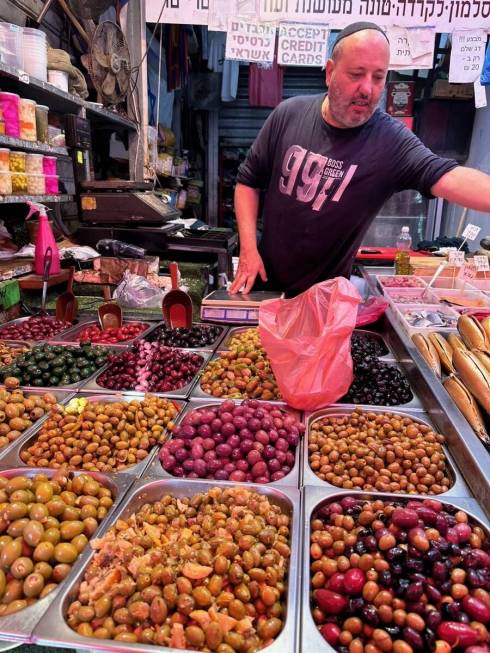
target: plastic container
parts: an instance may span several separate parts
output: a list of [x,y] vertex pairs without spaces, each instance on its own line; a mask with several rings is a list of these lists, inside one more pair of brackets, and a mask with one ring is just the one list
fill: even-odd
[[36,109],[36,102],[32,100],[21,98],[19,107],[20,111],[20,138],[29,141],[36,141],[37,139],[35,107]]
[[47,81],[47,41],[46,34],[39,29],[31,28],[23,28],[22,39],[22,44],[24,56],[23,68],[26,73],[42,81]]
[[48,119],[49,107],[44,105],[36,104],[36,124],[37,140],[42,143],[48,143]]
[[6,148],[0,148],[0,172],[5,172],[10,170],[9,165],[9,158],[10,150]]
[[27,194],[27,175],[23,172],[11,172],[12,190],[12,194],[17,195],[22,195]]
[[27,153],[26,158],[25,171],[30,174],[43,174],[43,154]]
[[10,171],[0,171],[0,195],[12,195],[12,188],[11,175]]
[[20,96],[14,93],[6,92],[1,91],[0,94],[0,111],[3,116],[5,135],[20,138],[20,119],[19,117],[20,111],[19,107],[20,103]]
[[68,82],[69,76],[66,71],[56,70],[48,70],[48,82],[52,85],[63,91],[68,92]]
[[9,168],[11,172],[25,172],[26,168],[26,153],[18,151],[10,151],[9,158]]
[[423,296],[424,289],[420,288],[384,288],[384,297],[393,304],[398,305],[405,305],[409,304],[416,305],[422,305],[427,304],[434,305],[439,303],[439,299],[430,288]]
[[434,292],[439,301],[443,301],[448,304],[455,310],[462,312],[470,308],[486,308],[490,307],[490,299],[482,292],[478,290],[471,290],[467,288],[454,290],[448,289],[436,289]]
[[[447,333],[456,332],[456,324],[459,317],[459,313],[451,308],[438,303],[437,305],[427,305],[423,306],[419,305],[398,305],[395,307],[402,326],[409,336],[419,333],[430,333],[436,331],[443,334]],[[442,326],[426,325],[428,326],[414,324],[412,320],[413,313],[421,311],[438,312],[452,319],[452,326]]]
[[5,64],[17,68],[22,68],[22,28],[13,24],[0,22],[0,61]]
[[417,276],[413,275],[377,275],[377,279],[382,289],[390,287],[393,288],[425,288],[427,285],[424,280]]
[[48,156],[43,156],[43,173],[46,175],[56,175],[57,171],[57,161],[56,157]]
[[29,195],[43,195],[46,193],[45,188],[45,178],[44,174],[27,174],[27,191]]
[[59,194],[59,177],[56,175],[45,175],[45,191],[47,195]]

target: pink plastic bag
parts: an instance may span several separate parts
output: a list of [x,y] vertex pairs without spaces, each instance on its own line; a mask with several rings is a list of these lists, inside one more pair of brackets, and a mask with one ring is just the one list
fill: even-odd
[[382,298],[377,296],[371,296],[358,307],[358,310],[356,323],[356,327],[361,327],[376,321],[378,319],[384,314],[389,305],[389,302]]
[[351,335],[356,323],[357,308],[361,298],[356,288],[346,278],[340,277],[319,283],[293,299],[281,299],[265,301],[261,304],[259,312],[259,329],[261,340],[270,360],[283,399],[294,408],[311,411],[333,403],[347,392],[353,378],[350,350]]

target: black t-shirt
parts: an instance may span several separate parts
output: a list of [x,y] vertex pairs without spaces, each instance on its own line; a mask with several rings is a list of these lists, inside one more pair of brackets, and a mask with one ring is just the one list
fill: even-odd
[[455,161],[438,157],[425,147],[415,135],[400,122],[377,109],[367,123],[357,128],[343,129],[330,126],[322,118],[321,107],[325,94],[310,96],[297,96],[282,102],[269,116],[239,169],[237,181],[252,188],[267,189],[263,212],[263,233],[259,248],[271,285],[295,294],[324,279],[349,275],[353,259],[370,224],[386,200],[395,192],[412,188],[429,197],[431,187],[447,172],[458,165]]

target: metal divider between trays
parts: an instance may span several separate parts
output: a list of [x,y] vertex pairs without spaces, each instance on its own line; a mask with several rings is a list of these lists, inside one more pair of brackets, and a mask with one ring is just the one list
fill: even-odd
[[[405,417],[409,417],[413,420],[429,427],[434,430],[436,429],[425,412],[419,412],[401,409],[397,407],[383,407],[368,405],[362,406],[351,404],[331,406],[332,407],[305,414],[305,432],[302,467],[302,486],[313,486],[320,487],[328,491],[346,491],[346,489],[333,485],[326,481],[321,480],[310,467],[308,447],[310,430],[313,424],[324,417],[342,417],[350,414],[358,408],[362,408],[364,412],[382,413],[388,412]],[[446,466],[453,484],[447,492],[435,495],[424,495],[426,498],[430,496],[442,500],[457,497],[472,498],[472,494],[447,447],[443,444],[444,453],[446,457]],[[382,494],[383,492],[374,490],[370,491],[374,495]],[[400,492],[396,496],[411,496],[406,493]],[[362,492],[362,488],[352,488],[352,491]]]
[[[300,485],[303,437],[301,437],[295,453],[295,463],[292,469],[288,475],[278,481],[273,481],[259,485],[267,487],[289,487],[297,489]],[[146,469],[145,478],[166,479],[179,479],[165,470],[164,470],[159,459],[159,451],[155,451],[152,455],[151,459]],[[201,400],[191,399],[184,408],[177,418],[176,423],[180,424],[188,413],[195,409],[218,406],[217,401],[213,402]],[[301,420],[301,412],[286,406],[277,404],[277,407],[297,417],[298,421]],[[183,479],[190,483],[198,483],[209,479],[193,479],[184,477]],[[242,483],[235,481],[228,481],[238,487]],[[238,404],[245,400],[233,400]],[[171,433],[169,440],[173,439]]]
[[[328,488],[307,486],[303,490],[303,532],[302,588],[301,595],[302,602],[301,621],[301,651],[316,651],[323,650],[335,653],[335,648],[329,645],[321,635],[312,617],[310,605],[311,583],[310,557],[311,519],[315,510],[325,504],[339,501],[346,496],[363,499],[381,499],[385,501],[400,501],[421,500],[428,499],[427,495],[408,495],[388,493],[375,493],[352,490],[344,490],[332,487]],[[488,537],[490,537],[490,525],[482,510],[475,499],[466,497],[449,497],[445,495],[431,496],[447,504],[451,504],[466,512],[470,518],[482,527]]]
[[[49,594],[32,605],[10,615],[0,616],[0,639],[21,643],[31,643],[33,630],[44,615],[65,583],[69,583],[71,578],[75,575],[90,555],[90,545],[87,545],[73,564],[68,576]],[[72,476],[78,476],[82,474],[88,474],[116,493],[113,504],[107,515],[98,526],[91,539],[98,537],[106,522],[111,522],[121,502],[132,485],[133,479],[121,474],[117,479],[113,479],[102,473],[73,470],[69,472]],[[38,468],[14,468],[0,471],[0,477],[6,477],[10,478],[17,475],[35,476],[37,474],[44,474],[51,478],[56,474],[57,470]]]
[[[15,446],[10,447],[8,452],[4,457],[0,457],[0,464],[4,467],[14,467],[29,470],[33,468],[25,463],[20,456],[25,449],[36,442],[42,425],[42,423],[28,435],[18,440]],[[135,464],[119,471],[109,472],[101,472],[110,479],[117,478],[122,475],[130,477],[133,480],[141,478],[147,470],[154,456],[157,456],[161,445],[156,444],[150,449],[146,458]],[[146,393],[136,393],[132,395],[125,393],[117,393],[101,395],[83,395],[79,393],[72,394],[69,399],[82,398],[95,402],[100,401],[110,402],[140,400],[144,399]],[[186,401],[170,398],[165,398],[174,402],[178,410],[175,420],[179,419],[186,406]],[[78,467],[69,469],[83,473],[86,471]],[[171,434],[169,431],[167,439],[171,438]],[[51,468],[41,468],[44,469],[53,469]]]
[[[109,652],[155,653],[155,646],[143,644],[83,637],[71,629],[65,621],[65,616],[69,602],[75,598],[81,581],[93,554],[91,551],[77,566],[76,572],[72,574],[70,583],[63,586],[34,630],[32,641],[37,644],[60,646],[74,648],[87,648]],[[291,555],[289,563],[288,586],[286,605],[286,621],[280,634],[266,649],[272,653],[294,653],[296,638],[300,561],[300,536],[301,528],[299,491],[291,487],[275,488],[265,485],[246,484],[246,489],[268,496],[272,502],[286,508],[291,515],[290,544]],[[166,492],[178,498],[187,497],[210,490],[215,487],[226,489],[240,487],[240,485],[224,481],[202,481],[190,484],[185,479],[137,480],[110,520],[104,523],[98,536],[103,536],[117,520],[126,518],[145,503],[159,500]],[[164,647],[170,653],[178,653],[176,649]]]

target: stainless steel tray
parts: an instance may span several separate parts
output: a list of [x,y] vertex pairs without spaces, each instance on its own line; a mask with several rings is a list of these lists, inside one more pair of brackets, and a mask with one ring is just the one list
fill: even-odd
[[[63,332],[63,337],[58,337],[58,334],[48,342],[55,344],[75,344],[79,342],[79,335],[83,329],[97,325],[96,321],[92,319],[88,319],[73,327],[67,331]],[[103,346],[126,346],[142,338],[154,328],[155,323],[142,320],[140,322],[146,326],[146,329],[137,336],[135,338],[117,343],[112,343],[109,345],[104,345],[104,343],[93,343],[94,345],[99,344]],[[138,322],[138,320],[132,320],[128,319],[123,321],[123,325],[129,323]]]
[[[0,638],[21,643],[30,642],[33,629],[42,617],[59,592],[61,587],[69,581],[81,566],[89,554],[90,549],[88,545],[73,565],[72,569],[65,580],[49,594],[32,605],[14,614],[0,617]],[[106,475],[94,472],[82,472],[91,476],[113,491],[114,502],[107,516],[99,526],[92,537],[94,538],[98,536],[105,523],[111,521],[119,504],[131,486],[132,480],[128,477],[121,475],[116,479],[111,479]],[[9,469],[0,471],[0,476],[10,478],[18,475],[22,475],[31,477],[41,473],[51,478],[55,475],[57,470],[34,468],[22,468],[20,469]],[[77,476],[83,473],[78,471],[67,472],[72,476]]]
[[[45,414],[35,422],[21,434],[21,436],[4,447],[0,449],[0,454],[1,466],[5,468],[6,466],[5,461],[19,445],[31,436],[34,432],[38,430],[43,423],[48,419],[48,414]],[[73,391],[56,389],[42,390],[36,388],[35,390],[24,391],[24,393],[27,397],[32,396],[39,396],[47,393],[48,392],[56,397],[58,403],[65,404],[75,395]],[[18,465],[12,465],[15,467]]]
[[[325,488],[311,487],[306,487],[303,493],[303,556],[301,605],[301,652],[312,652],[322,651],[335,653],[335,649],[328,644],[320,634],[312,618],[310,606],[310,538],[311,534],[310,525],[313,512],[320,506],[339,500],[346,496],[363,499],[373,498],[377,499],[403,501],[428,499],[428,496],[415,495],[405,496],[397,494],[378,493],[374,495],[368,493],[351,490],[325,492]],[[446,503],[454,505],[463,510],[489,534],[489,523],[476,501],[470,498],[446,498],[444,494],[440,500]]]
[[[191,392],[205,365],[206,365],[212,354],[211,350],[202,350],[180,349],[180,351],[201,355],[203,358],[203,362],[190,383],[179,389],[166,392],[150,392],[157,396],[180,399],[187,399]],[[109,394],[122,391],[113,391],[107,388],[101,386],[96,382],[99,375],[107,369],[107,364],[91,377],[83,387],[83,392],[89,392],[93,394]],[[128,395],[141,394],[141,391],[133,391],[125,390],[124,393]]]
[[[77,572],[71,576],[72,580],[70,584],[64,586],[53,602],[33,634],[33,642],[40,644],[62,646],[81,649],[86,648],[105,651],[153,653],[158,650],[156,646],[84,637],[72,630],[66,623],[64,618],[70,601],[74,599],[90,559],[89,554],[77,568]],[[286,608],[286,621],[283,629],[275,641],[265,649],[271,653],[293,653],[295,649],[298,585],[298,574],[301,556],[300,551],[300,500],[298,491],[292,488],[273,488],[266,486],[247,484],[247,488],[266,496],[273,502],[292,515],[288,585]],[[177,497],[187,497],[216,487],[225,488],[236,487],[234,483],[203,481],[190,484],[184,479],[136,481],[112,520],[112,524],[119,518],[126,518],[145,503],[159,500],[164,493],[170,493]],[[169,653],[178,653],[177,649],[162,647]],[[100,534],[106,533],[110,525],[107,521]]]
[[230,328],[225,336],[222,340],[220,344],[219,350],[222,351],[224,350],[229,351],[230,341],[239,334],[252,329],[258,330],[258,326],[248,325],[250,326],[234,327]]
[[[296,450],[295,463],[290,473],[286,476],[278,481],[273,481],[264,485],[268,487],[284,487],[282,486],[298,488],[300,479],[301,454],[301,450],[303,443],[303,438],[301,438]],[[145,478],[157,478],[174,479],[178,478],[163,469],[159,459],[159,451],[154,451],[145,473]],[[210,406],[216,406],[217,402],[191,400],[176,420],[177,424],[183,420],[186,414],[193,410]],[[301,416],[300,412],[288,407],[277,406],[287,412],[296,416],[299,421]],[[190,483],[200,482],[206,479],[196,479],[184,478]],[[230,481],[235,485],[239,485],[244,483]]]
[[[19,324],[25,321],[34,316],[24,316],[10,321],[5,323],[6,324],[1,325],[0,329],[15,324]],[[43,338],[39,340],[34,340],[30,339],[22,341],[32,346],[38,344],[49,342],[51,338]],[[52,338],[56,337],[57,338],[64,334],[73,329],[73,325],[67,328],[52,336]],[[3,338],[0,334],[0,340],[8,340],[7,338]],[[83,320],[76,320],[77,324]],[[54,315],[50,315],[50,317],[55,317]]]
[[[16,446],[9,447],[9,452],[1,460],[3,466],[30,469],[32,468],[21,459],[21,454],[25,449],[34,444],[38,437],[39,432],[42,422],[36,428],[32,429],[30,433],[26,436],[21,438],[16,442]],[[109,478],[115,478],[125,474],[133,480],[142,477],[154,456],[158,457],[160,445],[155,445],[148,453],[146,457],[138,463],[116,472],[106,472],[103,474]],[[77,397],[83,397],[89,401],[96,402],[100,401],[111,402],[141,400],[145,397],[145,393],[138,393],[134,395],[130,395],[123,393],[118,393],[103,395],[85,395],[78,393],[70,396],[70,399]],[[185,406],[185,402],[172,399],[168,399],[173,401],[178,410],[176,418],[177,420]],[[83,473],[85,470],[78,468],[70,468]]]
[[[192,326],[216,326],[221,328],[221,334],[217,337],[213,343],[207,345],[205,349],[215,351],[221,344],[228,332],[228,327],[221,325],[204,322],[193,322]],[[150,330],[144,334],[144,338],[147,339],[147,336],[151,335],[157,328],[165,324],[165,322],[161,321],[152,326]],[[188,349],[194,350],[192,347]]]
[[380,333],[368,330],[369,329],[354,329],[353,333],[366,338],[378,341],[386,350],[387,353],[377,357],[380,361],[391,362],[397,360],[393,352],[386,341]]
[[[332,407],[307,414],[305,419],[306,427],[303,450],[302,481],[303,486],[317,486],[330,489],[339,492],[345,490],[320,479],[312,470],[309,463],[308,448],[309,434],[312,424],[323,417],[341,417],[349,414],[360,406],[350,405]],[[443,500],[447,497],[472,497],[471,492],[459,471],[453,458],[449,452],[447,446],[443,446],[446,457],[446,465],[449,471],[449,476],[454,483],[448,491],[437,495],[424,495],[426,499],[430,496],[439,498]],[[423,424],[437,431],[425,413],[402,410],[396,408],[372,406],[361,406],[367,412],[379,413],[390,412],[404,417],[408,417],[417,422]],[[401,492],[395,496],[413,496]],[[377,495],[382,493],[373,490],[372,494]],[[360,488],[351,491],[363,492]]]

